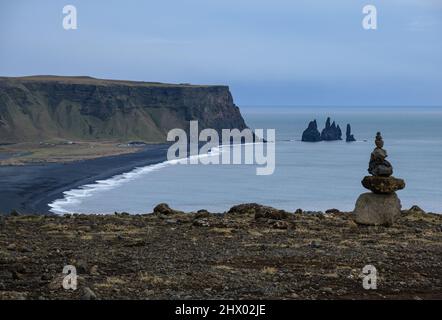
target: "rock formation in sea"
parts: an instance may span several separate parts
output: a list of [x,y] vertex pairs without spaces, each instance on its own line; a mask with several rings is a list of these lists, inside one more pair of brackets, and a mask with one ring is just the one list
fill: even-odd
[[329,116],[326,121],[325,127],[320,134],[318,130],[317,124],[316,120],[310,122],[308,127],[303,133],[302,137],[302,141],[308,142],[331,141],[342,140],[342,131],[339,125],[338,126],[334,120],[331,124],[331,118]]
[[337,126],[334,120],[332,124],[330,124],[331,121],[329,117],[328,117],[326,121],[326,125],[324,129],[322,130],[321,135],[321,139],[324,141],[329,141],[342,140],[342,132],[338,124]]
[[391,226],[401,214],[401,203],[395,191],[397,191],[405,188],[405,181],[392,176],[393,170],[391,163],[386,160],[387,152],[384,148],[384,142],[380,132],[378,132],[375,139],[375,143],[376,147],[371,154],[368,172],[373,176],[366,176],[361,182],[363,186],[371,191],[371,193],[365,193],[360,195],[356,203],[354,212],[355,216],[355,221],[360,224],[371,225],[378,225]]
[[318,130],[317,124],[316,120],[309,122],[308,128],[303,132],[302,139],[302,141],[307,142],[316,142],[321,141],[321,136],[319,131]]
[[346,133],[346,142],[352,142],[356,141],[355,137],[354,136],[351,132],[351,125],[349,124],[347,124]]
[[166,142],[167,132],[174,128],[188,129],[190,120],[198,120],[199,129],[212,128],[220,132],[224,129],[237,129],[242,130],[247,127],[238,107],[234,104],[232,96],[227,86],[196,85],[97,79],[89,77],[32,76],[15,78],[0,77],[0,143],[35,142],[54,139],[77,140],[104,140],[156,142]]

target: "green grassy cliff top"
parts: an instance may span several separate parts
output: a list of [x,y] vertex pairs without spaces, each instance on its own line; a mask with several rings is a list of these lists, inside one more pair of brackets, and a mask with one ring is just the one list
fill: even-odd
[[46,82],[50,81],[55,82],[73,84],[79,84],[98,85],[103,86],[118,85],[131,86],[154,87],[226,87],[222,85],[195,85],[187,83],[176,84],[172,84],[156,82],[131,81],[127,80],[118,80],[100,79],[87,76],[65,76],[43,75],[38,75],[36,76],[12,77],[0,77],[0,80],[14,81],[21,82]]

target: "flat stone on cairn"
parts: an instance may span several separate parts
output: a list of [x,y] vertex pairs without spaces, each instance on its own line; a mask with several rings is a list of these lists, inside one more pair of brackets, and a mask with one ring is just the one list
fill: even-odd
[[367,176],[362,180],[362,184],[366,189],[370,190],[374,193],[379,194],[389,194],[405,188],[405,181],[402,179],[398,179],[394,177]]
[[360,224],[369,225],[376,225],[391,226],[401,214],[401,203],[395,191],[397,191],[405,188],[405,181],[392,176],[393,172],[393,167],[386,159],[387,155],[387,151],[383,149],[384,143],[380,132],[378,132],[375,141],[376,147],[371,155],[368,171],[372,176],[366,176],[362,181],[362,185],[373,193],[365,193],[360,195],[356,203],[354,212],[355,216],[355,221]]

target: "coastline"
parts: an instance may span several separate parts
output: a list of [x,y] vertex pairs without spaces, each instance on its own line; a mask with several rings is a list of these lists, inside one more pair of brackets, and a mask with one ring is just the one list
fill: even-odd
[[28,214],[50,214],[48,203],[63,197],[63,192],[90,183],[130,171],[137,167],[147,166],[165,161],[169,143],[148,145],[139,151],[120,155],[103,157],[86,160],[75,161],[66,163],[54,163],[32,164],[17,166],[0,166],[0,175],[2,179],[0,186],[0,214],[8,213],[14,210]]

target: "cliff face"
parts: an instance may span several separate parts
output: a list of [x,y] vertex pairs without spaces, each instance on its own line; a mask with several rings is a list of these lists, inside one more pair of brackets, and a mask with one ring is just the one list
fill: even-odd
[[101,139],[122,141],[133,140],[143,140],[147,142],[164,142],[169,130],[175,128],[187,129],[191,120],[199,120],[199,128],[229,129],[233,128],[244,129],[246,125],[240,113],[239,108],[235,106],[228,86],[197,86],[184,84],[178,85],[155,83],[103,80],[86,77],[63,77],[41,76],[39,77],[11,78],[0,78],[0,143],[47,140],[52,138],[91,140]]

